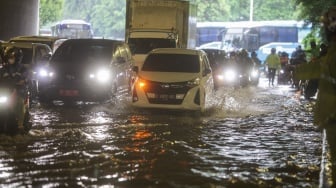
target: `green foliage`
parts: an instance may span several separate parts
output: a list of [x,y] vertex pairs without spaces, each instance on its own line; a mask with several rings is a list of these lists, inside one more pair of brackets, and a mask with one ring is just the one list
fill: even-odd
[[40,27],[43,26],[47,25],[60,19],[62,14],[64,0],[40,0],[39,16],[40,22]]
[[[124,38],[125,25],[126,3],[124,0],[113,0],[115,1],[107,0],[103,0],[100,4],[95,6],[94,9],[91,21],[94,27],[95,33],[100,36],[110,37],[117,38]],[[99,26],[100,27],[95,27],[95,26]]]
[[193,3],[197,5],[198,10],[197,11],[197,17],[198,21],[216,21],[218,22],[229,21],[230,9],[229,3],[227,1],[229,0],[212,0],[211,3],[207,2],[206,2],[203,0],[195,0]]
[[320,1],[312,0],[295,0],[295,4],[298,6],[298,10],[299,10],[297,14],[299,19],[305,20],[307,22],[312,24],[313,29],[313,33],[312,33],[306,37],[306,41],[309,41],[312,37],[310,36],[313,36],[319,40],[320,41],[326,43],[325,35],[323,33],[323,27],[321,30],[321,18],[323,14],[329,7],[334,6],[336,5],[336,0],[318,0]]
[[[40,9],[40,24],[43,26],[62,19],[82,19],[91,23],[93,27],[95,35],[100,36],[118,38],[124,38],[125,16],[125,10],[126,0],[40,0],[41,4]],[[302,19],[312,23],[318,27],[318,22],[321,13],[328,7],[333,4],[336,5],[336,0],[289,0],[253,0],[253,16],[253,20],[291,20]],[[190,2],[194,3],[198,6],[197,19],[199,21],[216,21],[220,22],[225,21],[246,21],[250,19],[250,3],[252,0],[213,0],[209,1],[199,0],[190,0]]]
[[254,0],[254,16],[253,20],[259,21],[266,20],[296,20],[295,12],[296,12],[295,6],[294,2],[286,0],[269,1],[261,0]]

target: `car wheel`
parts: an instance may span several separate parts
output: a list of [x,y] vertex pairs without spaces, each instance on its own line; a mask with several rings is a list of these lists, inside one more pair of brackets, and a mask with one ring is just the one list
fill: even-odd
[[38,99],[39,97],[39,102],[45,104],[52,104],[52,101],[54,101],[50,98],[44,95],[39,95]]

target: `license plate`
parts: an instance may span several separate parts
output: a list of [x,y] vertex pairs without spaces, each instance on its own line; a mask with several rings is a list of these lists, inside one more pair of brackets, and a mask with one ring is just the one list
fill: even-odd
[[62,96],[69,96],[70,97],[79,96],[79,94],[78,90],[66,90],[63,89],[59,90],[59,95]]

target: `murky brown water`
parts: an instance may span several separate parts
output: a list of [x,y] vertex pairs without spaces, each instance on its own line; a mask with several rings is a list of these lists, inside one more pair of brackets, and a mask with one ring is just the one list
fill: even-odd
[[8,136],[0,134],[0,187],[193,187],[317,187],[319,183],[322,138],[321,133],[312,123],[312,103],[298,98],[286,85],[270,89],[261,85],[257,88],[250,88],[228,91],[218,90],[211,109],[202,115],[181,112],[149,111],[133,109],[125,99],[112,104],[81,104],[65,105],[58,103],[53,106],[45,106],[37,105],[32,108],[33,127],[28,135]]

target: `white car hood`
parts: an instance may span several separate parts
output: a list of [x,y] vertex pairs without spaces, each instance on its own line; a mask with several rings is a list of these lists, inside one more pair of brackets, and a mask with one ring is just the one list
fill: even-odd
[[182,82],[191,80],[195,79],[200,76],[199,75],[198,73],[185,73],[167,72],[155,72],[143,71],[139,71],[138,76],[143,79],[152,81],[168,83],[173,82]]

